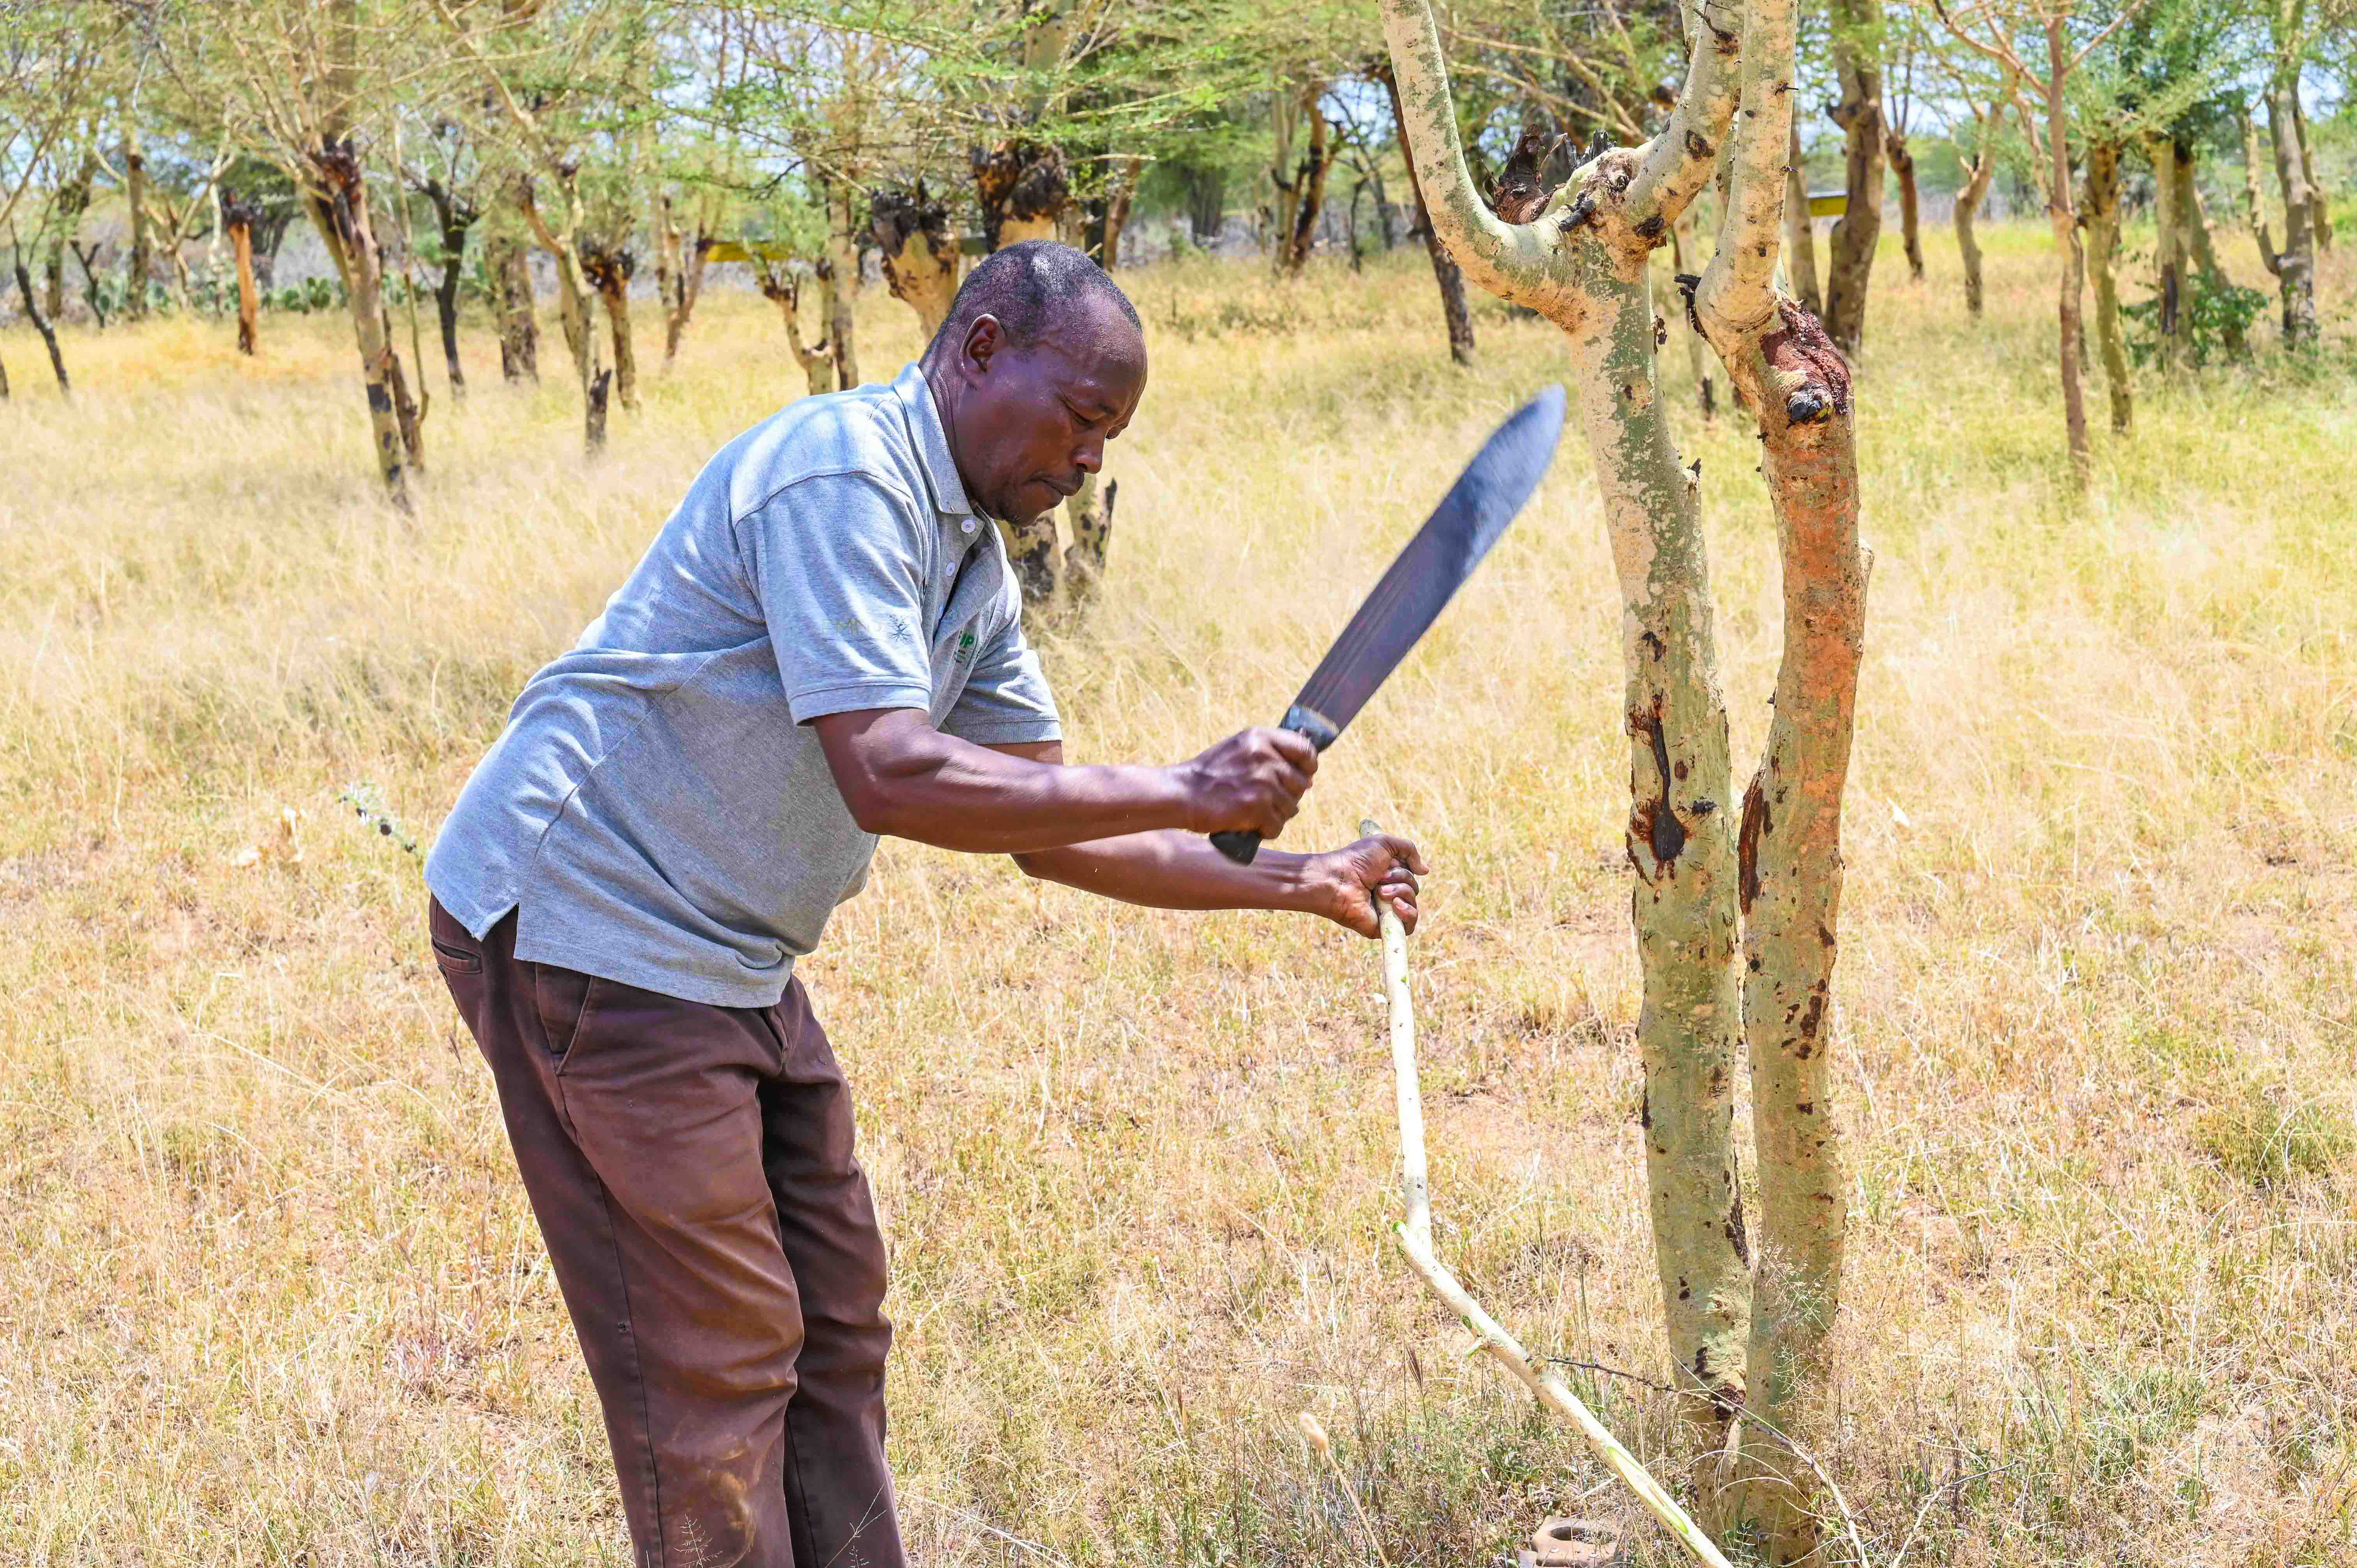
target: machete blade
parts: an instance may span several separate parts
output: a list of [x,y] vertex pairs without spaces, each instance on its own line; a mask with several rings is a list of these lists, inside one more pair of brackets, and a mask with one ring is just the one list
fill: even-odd
[[1551,385],[1508,419],[1476,454],[1429,518],[1372,589],[1301,690],[1294,706],[1325,721],[1330,731],[1326,745],[1348,725],[1426,630],[1534,493],[1551,463],[1565,422],[1566,396],[1561,385]]

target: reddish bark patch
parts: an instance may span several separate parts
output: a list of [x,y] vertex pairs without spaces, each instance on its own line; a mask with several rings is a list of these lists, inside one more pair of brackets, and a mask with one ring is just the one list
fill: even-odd
[[1661,701],[1657,696],[1652,712],[1635,716],[1631,729],[1648,737],[1656,768],[1657,795],[1639,801],[1631,808],[1631,834],[1649,845],[1655,865],[1666,872],[1686,846],[1687,833],[1678,820],[1669,796],[1674,775],[1661,714]]
[[1761,339],[1762,353],[1784,391],[1787,418],[1793,424],[1808,424],[1849,412],[1851,402],[1851,374],[1847,361],[1814,316],[1794,301],[1779,298],[1778,305],[1783,326]]
[[1759,847],[1761,836],[1771,829],[1770,811],[1760,777],[1755,776],[1746,792],[1738,839],[1739,906],[1742,913],[1748,916],[1760,891]]
[[1524,225],[1538,217],[1555,189],[1542,181],[1542,167],[1565,138],[1543,124],[1534,122],[1526,126],[1506,160],[1491,193],[1491,206],[1504,222]]

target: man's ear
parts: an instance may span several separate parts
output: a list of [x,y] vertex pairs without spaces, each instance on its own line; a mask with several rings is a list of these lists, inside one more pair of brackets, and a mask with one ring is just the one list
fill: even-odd
[[986,314],[977,317],[969,328],[962,348],[961,357],[970,373],[976,375],[986,374],[991,359],[1004,348],[1006,340],[1002,327],[994,317]]

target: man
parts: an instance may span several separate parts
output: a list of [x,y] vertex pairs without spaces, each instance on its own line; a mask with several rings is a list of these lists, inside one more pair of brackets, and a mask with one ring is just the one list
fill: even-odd
[[800,401],[725,446],[577,645],[533,678],[457,801],[427,863],[433,945],[455,999],[492,1068],[509,1134],[604,1412],[637,1562],[648,1568],[898,1568],[903,1560],[884,1454],[885,1249],[853,1146],[854,1115],[845,1083],[792,965],[814,945],[832,908],[861,887],[879,833],[1015,859],[1027,873],[1145,906],[1304,910],[1372,936],[1378,897],[1414,923],[1420,856],[1397,838],[1232,865],[1200,835],[1230,828],[1279,833],[1309,785],[1318,757],[1297,736],[1255,728],[1171,767],[1065,767],[1049,690],[1019,630],[1019,595],[992,519],[1031,520],[1075,491],[1132,416],[1147,376],[1139,317],[1109,277],[1076,250],[1031,241],[980,263],[923,358],[887,384]]

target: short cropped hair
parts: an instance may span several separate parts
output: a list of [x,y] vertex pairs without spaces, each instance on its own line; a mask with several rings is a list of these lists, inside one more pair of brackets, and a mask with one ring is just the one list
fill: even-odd
[[968,274],[929,349],[961,342],[978,317],[994,317],[1012,344],[1024,347],[1050,333],[1075,306],[1094,299],[1110,300],[1130,325],[1142,330],[1142,321],[1133,303],[1097,263],[1077,249],[1048,240],[1029,240],[1012,244],[984,257]]

